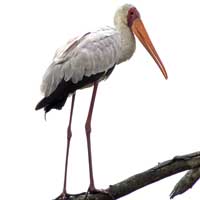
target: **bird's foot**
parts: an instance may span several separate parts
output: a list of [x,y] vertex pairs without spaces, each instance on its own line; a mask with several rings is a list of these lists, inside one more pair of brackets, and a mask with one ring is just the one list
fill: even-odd
[[87,194],[84,192],[77,194],[69,194],[65,192],[63,192],[55,199],[53,200],[69,200],[70,198],[70,197],[82,195]]
[[90,188],[89,188],[86,194],[85,199],[86,200],[89,194],[102,194],[107,195],[111,198],[109,199],[115,200],[114,196],[107,190],[102,189]]
[[64,192],[62,193],[55,199],[53,200],[68,200],[70,196],[70,195]]

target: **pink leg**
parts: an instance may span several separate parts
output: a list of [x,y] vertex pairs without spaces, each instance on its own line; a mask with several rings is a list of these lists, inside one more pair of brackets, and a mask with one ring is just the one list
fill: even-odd
[[66,158],[65,166],[64,181],[63,190],[62,194],[58,197],[57,196],[56,200],[63,200],[68,199],[69,194],[68,196],[66,188],[67,186],[67,174],[68,160],[69,152],[70,142],[72,134],[71,128],[72,118],[74,105],[75,97],[75,92],[72,96],[71,107],[70,116],[67,132],[67,143]]
[[88,153],[89,169],[90,180],[89,191],[91,192],[96,190],[95,188],[93,174],[92,162],[91,145],[90,135],[91,133],[91,123],[92,115],[95,99],[98,86],[98,84],[96,81],[94,84],[92,96],[90,105],[88,114],[85,126],[85,128],[87,140]]
[[67,174],[68,160],[69,152],[70,142],[72,134],[71,128],[72,118],[74,105],[75,97],[75,92],[72,97],[71,106],[70,116],[69,123],[67,131],[67,145],[66,158],[65,169],[64,180],[63,193],[66,193],[66,188],[67,184],[66,186],[67,180]]

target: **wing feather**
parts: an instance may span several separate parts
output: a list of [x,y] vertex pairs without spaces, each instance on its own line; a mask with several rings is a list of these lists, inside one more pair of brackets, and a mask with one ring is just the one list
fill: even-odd
[[118,62],[120,54],[120,48],[121,42],[119,33],[114,29],[110,27],[106,27],[95,32],[90,32],[80,37],[70,41],[62,48],[58,50],[55,55],[52,63],[49,67],[44,75],[41,87],[41,91],[43,92],[45,96],[49,96],[56,88],[60,82],[64,79],[65,81],[72,80],[73,83],[78,83],[85,76],[89,77],[90,76],[102,72],[107,72],[111,68]]

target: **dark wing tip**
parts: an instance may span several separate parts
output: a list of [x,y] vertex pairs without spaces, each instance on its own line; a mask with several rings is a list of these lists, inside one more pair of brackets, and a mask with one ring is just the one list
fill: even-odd
[[36,111],[40,109],[40,107],[38,103],[35,108]]
[[35,110],[38,110],[44,108],[47,104],[46,105],[47,101],[47,100],[48,99],[44,98],[36,105]]

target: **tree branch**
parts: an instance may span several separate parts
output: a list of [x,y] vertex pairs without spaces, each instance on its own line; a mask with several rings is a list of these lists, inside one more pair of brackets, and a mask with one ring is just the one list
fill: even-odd
[[[175,187],[171,194],[171,199],[175,196],[184,192],[196,183],[196,182],[200,176],[200,152],[196,152],[194,153],[181,156],[177,156],[170,160],[160,163],[156,166],[143,172],[130,177],[116,184],[110,186],[105,190],[111,195],[102,194],[104,193],[90,194],[87,196],[87,200],[111,200],[120,198],[146,186],[170,176],[187,170],[191,170],[183,177]],[[86,195],[80,195],[78,196],[73,196],[69,199],[76,200],[84,200]]]
[[197,182],[200,177],[200,168],[194,168],[196,169],[189,170],[180,180],[175,186],[173,190],[170,195],[170,197],[171,199],[175,197],[175,196],[183,193],[189,189],[192,188],[193,185]]

